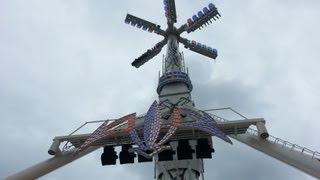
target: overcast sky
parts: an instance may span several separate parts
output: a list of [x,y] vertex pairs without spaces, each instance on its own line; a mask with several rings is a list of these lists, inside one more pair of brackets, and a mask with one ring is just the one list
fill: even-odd
[[[86,121],[119,117],[133,112],[144,113],[157,97],[156,91],[158,72],[161,68],[162,53],[139,69],[132,67],[131,62],[160,40],[160,36],[142,31],[124,24],[126,12],[141,17],[166,27],[163,9],[163,2],[159,0],[122,0],[118,1],[98,0],[56,0],[52,1],[34,0],[0,0],[0,159],[0,179],[50,157],[47,152],[54,136],[67,135]],[[219,54],[216,62],[182,48],[194,87],[193,98],[197,107],[201,109],[231,107],[250,117],[265,117],[270,134],[313,150],[320,150],[319,132],[320,86],[320,34],[320,0],[300,0],[246,0],[244,1],[214,1],[223,18],[202,30],[183,36],[217,48]],[[261,180],[278,179],[305,180],[313,178],[287,165],[235,141],[231,146],[214,137],[215,153],[213,159],[205,162],[205,179],[257,179]],[[42,178],[47,180],[62,179],[113,179],[148,180],[153,178],[153,163],[104,167],[100,166],[100,156],[103,149],[99,150]],[[211,0],[189,1],[177,0],[178,27]]]

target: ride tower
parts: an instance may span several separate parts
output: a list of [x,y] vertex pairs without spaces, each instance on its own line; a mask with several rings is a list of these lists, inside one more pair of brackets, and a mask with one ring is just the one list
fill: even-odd
[[[166,30],[162,30],[160,26],[139,18],[132,15],[128,14],[125,20],[126,23],[163,36],[165,38],[150,49],[131,64],[138,68],[159,53],[164,45],[167,44],[166,54],[163,59],[161,77],[160,75],[157,91],[159,98],[159,104],[164,121],[170,117],[170,111],[174,106],[194,108],[195,105],[191,97],[191,92],[193,87],[187,70],[186,69],[183,53],[179,51],[179,42],[184,44],[186,48],[211,58],[215,59],[217,56],[217,50],[205,45],[188,40],[180,36],[184,31],[189,33],[209,24],[214,20],[218,19],[220,15],[216,7],[211,3],[206,7],[191,18],[186,21],[188,22],[177,29],[173,24],[177,22],[176,17],[176,12],[175,1],[169,0],[164,0],[164,8],[168,26]],[[161,180],[178,179],[186,179],[191,180],[198,179],[204,168],[202,159],[193,158],[193,157],[187,160],[179,160],[178,155],[171,157],[171,161],[160,161],[156,160],[157,172],[157,179]],[[171,142],[171,147],[176,149],[179,144],[176,142]],[[195,143],[191,142],[193,146],[195,149]],[[207,142],[211,142],[211,138]],[[210,146],[209,150],[213,150]]]
[[[192,101],[191,94],[192,88],[193,88],[190,77],[186,69],[184,60],[182,52],[179,51],[179,43],[177,38],[174,34],[168,36],[167,51],[163,61],[162,75],[159,77],[159,81],[157,91],[159,99],[159,103],[163,114],[164,114],[164,119],[167,119],[167,117],[170,113],[165,112],[169,112],[172,107],[177,106],[194,107],[194,102]],[[186,160],[178,160],[178,157],[173,155],[173,157],[168,161],[159,161],[156,158],[157,178],[158,180],[185,179],[198,179],[201,172],[203,172],[203,163],[201,159],[194,158]],[[177,150],[178,144],[177,142],[171,142],[171,147]]]

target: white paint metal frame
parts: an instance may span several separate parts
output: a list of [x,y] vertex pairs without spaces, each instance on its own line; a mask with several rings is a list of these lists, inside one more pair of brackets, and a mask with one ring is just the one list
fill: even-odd
[[[316,151],[312,151],[308,149],[272,136],[265,139],[260,136],[262,134],[255,130],[248,128],[247,132],[243,134],[229,135],[230,137],[255,149],[275,158],[308,174],[320,180],[320,153]],[[56,137],[52,145],[49,150],[54,150],[55,154],[54,157],[7,177],[4,179],[13,180],[36,179],[80,158],[103,146],[101,145],[93,146],[78,154],[74,154],[75,149],[61,152],[59,148],[61,141],[65,141],[77,139],[83,139],[87,137],[87,135],[73,135],[69,136],[64,136]],[[175,161],[164,164],[160,162],[156,162],[158,174],[157,175],[172,168],[171,164],[182,169],[182,165],[187,165],[189,172],[188,173],[197,171],[201,173],[203,170],[203,166],[201,160],[185,160],[183,161]],[[218,122],[222,128],[224,126],[226,127],[231,125],[235,127],[236,121],[228,121],[222,118],[220,119],[226,122]],[[262,119],[248,119],[242,121],[248,123],[253,121],[256,123],[263,122]],[[191,179],[196,177],[194,173],[187,176],[191,178]],[[166,172],[164,177],[170,178]],[[176,168],[178,174],[182,171]],[[194,142],[190,144],[194,147]],[[166,180],[164,178],[159,180]],[[196,178],[199,178],[198,174]],[[173,142],[173,147],[175,147]]]

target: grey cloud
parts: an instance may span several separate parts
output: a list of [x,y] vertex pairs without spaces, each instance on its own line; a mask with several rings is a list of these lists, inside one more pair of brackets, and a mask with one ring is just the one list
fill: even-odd
[[[165,27],[161,1],[153,2],[138,0],[121,2],[97,1],[57,1],[53,2],[35,1],[12,1],[0,2],[0,94],[1,144],[5,146],[0,152],[0,178],[48,158],[47,150],[54,136],[68,134],[86,121],[99,119],[114,118],[136,111],[141,114],[146,111],[154,99],[157,99],[156,89],[158,72],[161,68],[161,54],[138,70],[130,66],[131,61],[160,40],[155,34],[149,34],[133,28],[123,23],[127,12],[160,24]],[[213,63],[206,58],[183,49],[186,61],[189,68],[194,87],[193,98],[199,108],[231,106],[250,117],[265,117],[270,133],[295,143],[315,149],[320,149],[317,126],[319,125],[316,111],[319,107],[319,92],[318,59],[320,55],[318,49],[320,39],[318,34],[320,26],[315,20],[319,15],[319,2],[310,0],[305,2],[295,1],[290,2],[266,1],[216,2],[223,18],[207,28],[192,34],[184,34],[184,36],[217,48],[219,52],[218,59]],[[232,146],[223,143],[217,140],[215,158],[206,162],[206,179],[292,179],[313,179],[290,167],[238,143]],[[152,179],[153,164],[126,166],[102,167],[99,161],[101,149],[94,153],[46,176],[41,179],[114,179]],[[177,2],[178,20],[181,24],[199,9],[211,2],[206,0],[200,2]]]

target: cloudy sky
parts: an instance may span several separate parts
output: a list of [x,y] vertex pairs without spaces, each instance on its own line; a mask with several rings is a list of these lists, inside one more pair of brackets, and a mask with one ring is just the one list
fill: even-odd
[[[55,136],[68,134],[86,121],[120,117],[132,112],[144,113],[157,97],[156,91],[158,72],[161,68],[161,54],[137,70],[129,64],[136,58],[159,41],[162,37],[125,25],[124,20],[127,13],[142,17],[166,27],[162,1],[131,0],[110,1],[104,0],[56,0],[52,1],[34,0],[0,0],[0,144],[0,179],[50,157],[46,152]],[[186,50],[181,46],[194,85],[193,98],[198,108],[203,109],[225,107],[231,107],[250,117],[265,117],[270,134],[311,149],[320,151],[318,110],[320,109],[320,75],[318,71],[320,64],[320,20],[320,1],[276,0],[218,1],[214,2],[222,15],[221,19],[203,30],[183,36],[217,48],[220,56],[215,61]],[[213,159],[205,162],[205,179],[288,179],[297,180],[313,178],[287,165],[235,141],[233,147],[214,138],[216,152]],[[100,165],[101,148],[99,150],[42,178],[47,180],[62,179],[115,179],[148,180],[153,178],[153,164],[141,164],[129,165],[106,167]],[[208,4],[210,0],[194,1],[177,0],[178,26],[183,23],[196,12]]]

